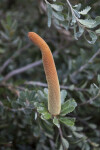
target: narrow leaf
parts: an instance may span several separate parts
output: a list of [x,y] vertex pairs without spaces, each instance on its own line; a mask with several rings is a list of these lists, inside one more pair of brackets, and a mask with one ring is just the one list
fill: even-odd
[[76,132],[73,132],[74,136],[78,137],[76,138],[80,138],[84,137],[84,135]]
[[52,26],[51,25],[52,12],[52,8],[50,4],[47,5],[48,13],[48,27]]
[[65,20],[63,15],[57,12],[57,13],[53,11],[53,16],[58,19],[58,20],[63,21]]
[[97,78],[98,83],[100,84],[100,73]]
[[66,139],[62,137],[62,142],[65,149],[68,149],[69,147],[69,143]]
[[83,28],[79,26],[79,30],[76,34],[76,35],[79,39],[80,35],[81,37],[84,31],[84,29]]
[[63,10],[63,6],[61,5],[51,4],[51,7],[57,11],[62,11]]
[[67,95],[67,91],[66,90],[62,90],[61,93],[61,103],[63,103]]

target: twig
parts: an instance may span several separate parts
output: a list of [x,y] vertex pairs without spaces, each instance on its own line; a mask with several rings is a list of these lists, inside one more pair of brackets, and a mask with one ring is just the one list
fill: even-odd
[[[22,48],[21,48],[14,53],[10,58],[6,60],[2,66],[0,68],[0,75],[2,73],[4,69],[8,66],[10,62],[12,62],[14,58],[15,58],[23,51],[29,48],[32,44],[33,43],[30,43],[28,44]],[[42,36],[44,36],[48,30],[48,28],[43,32]]]
[[[18,96],[19,96],[19,91],[20,90],[24,90],[25,92],[25,88],[23,87],[16,86],[11,84],[7,84],[3,83],[3,85],[1,82],[0,87],[4,87],[8,89],[13,93]],[[20,89],[18,90],[16,89]]]
[[[28,81],[29,82],[25,82],[24,84],[36,86],[47,87],[49,86],[47,84],[42,82],[38,82]],[[78,91],[86,91],[87,93],[88,89],[86,89],[74,87],[73,90]],[[71,86],[65,86],[61,85],[60,87],[61,89],[72,90],[70,87]]]
[[70,3],[69,0],[66,0],[71,10],[72,14],[75,18],[78,22],[78,18],[76,16]]
[[[29,69],[40,65],[41,63],[42,65],[42,60],[38,60],[40,61],[37,61],[33,63],[31,63],[25,66],[14,70],[9,73],[3,78],[2,83],[7,81],[8,79],[17,74],[19,74],[23,72],[24,72]],[[53,56],[57,55],[59,53],[59,49],[57,52],[56,50],[53,54]]]
[[14,58],[18,56],[21,52],[25,50],[31,46],[31,44],[27,44],[27,45],[22,48],[21,48],[14,53],[10,58],[6,60],[2,66],[0,68],[0,75],[4,70],[9,64],[10,63],[12,62]]
[[85,102],[82,103],[78,105],[78,107],[89,104],[92,104],[93,101],[100,96],[100,89],[98,93],[98,94],[92,98],[91,98]]
[[7,81],[7,80],[13,76],[21,73],[24,72],[29,69],[33,67],[35,67],[41,64],[42,62],[42,60],[38,60],[40,61],[37,61],[33,63],[27,65],[18,69],[16,69],[7,74],[2,81],[3,82]]
[[61,140],[63,148],[63,150],[66,150],[68,149],[65,149],[65,147],[62,140],[63,138],[63,136],[62,131],[60,126],[59,128],[58,128]]
[[87,68],[88,65],[92,63],[93,63],[94,59],[100,54],[100,48],[88,61],[87,63],[86,63],[82,66],[76,71],[73,73],[72,72],[71,78],[75,78],[73,77],[75,76],[79,73],[81,72],[86,68]]

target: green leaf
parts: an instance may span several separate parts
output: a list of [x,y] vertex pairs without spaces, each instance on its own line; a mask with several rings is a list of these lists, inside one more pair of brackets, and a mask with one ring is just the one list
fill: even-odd
[[51,25],[52,13],[52,8],[50,4],[47,4],[48,14],[48,27],[52,26]]
[[77,4],[74,6],[73,7],[79,11],[81,7],[81,3],[80,3],[78,4]]
[[97,95],[99,88],[98,90],[98,86],[97,88],[94,84],[91,84],[90,88],[90,92],[93,96]]
[[78,11],[74,9],[73,8],[75,15],[78,17],[76,18],[80,18],[80,15]]
[[60,127],[59,120],[55,117],[54,116],[53,123],[59,128]]
[[61,93],[61,103],[63,103],[67,95],[67,91],[66,90],[62,90]]
[[37,106],[37,111],[40,113],[44,113],[48,110],[44,107],[39,106],[38,108]]
[[94,23],[93,28],[99,25],[100,25],[100,16],[97,16],[95,19],[95,25]]
[[83,28],[79,26],[79,30],[76,34],[76,37],[80,38],[78,37],[82,36],[83,32],[84,32],[84,28]]
[[69,143],[66,139],[62,137],[61,139],[64,147],[66,149],[70,148],[69,147]]
[[63,150],[63,147],[61,143],[59,149],[59,150]]
[[65,20],[63,15],[58,12],[57,13],[53,11],[53,16],[58,19],[58,20],[63,21]]
[[97,77],[97,80],[100,85],[100,73]]
[[46,102],[45,99],[46,101],[47,97],[44,93],[44,92],[40,90],[39,89],[37,93],[38,95],[38,99],[41,103],[42,100],[42,102]]
[[0,47],[0,52],[1,54],[5,53],[5,49],[1,48]]
[[96,34],[100,34],[100,29],[98,29],[94,32],[96,32]]
[[37,106],[37,111],[42,114],[48,113],[47,106],[43,103],[39,103],[35,102],[34,106],[35,105],[36,108]]
[[97,39],[97,34],[96,36],[95,32],[91,31],[89,31],[89,35],[92,40],[91,41],[86,39],[88,42],[88,43],[93,44],[95,43]]
[[74,85],[70,85],[69,87],[71,91],[73,91],[75,87]]
[[74,24],[74,37],[77,41],[78,40],[76,32],[76,24]]
[[62,103],[61,110],[61,114],[59,114],[63,116],[71,112],[76,108],[77,104],[74,99],[71,99],[67,100],[63,105]]
[[67,21],[66,22],[62,22],[62,27],[64,27],[67,31],[69,27]]
[[75,120],[75,118],[64,117],[60,117],[59,121],[60,119],[60,123],[61,122],[66,125],[69,126],[74,126]]
[[44,121],[44,119],[47,120],[52,118],[50,117],[52,117],[50,113],[46,112],[44,114],[43,112],[41,117]]
[[48,95],[48,88],[44,88],[44,93],[47,97]]
[[79,12],[81,15],[85,15],[90,11],[91,7],[89,6],[86,7],[86,8]]
[[76,136],[78,138],[83,138],[84,136],[85,135],[75,132],[73,132],[74,136]]
[[57,11],[62,11],[63,10],[63,6],[61,5],[51,4],[51,7]]
[[45,121],[41,119],[42,120],[39,119],[40,128],[41,126],[43,128],[45,132],[44,133],[45,135],[52,139],[53,137],[54,132],[53,127],[53,123],[52,125],[49,121],[48,123],[48,120]]
[[72,18],[71,25],[75,25],[76,21],[76,19],[73,15]]
[[96,22],[96,21],[91,19],[87,19],[83,20],[84,19],[78,19],[78,20],[80,23],[88,28],[94,28],[93,24],[94,26]]

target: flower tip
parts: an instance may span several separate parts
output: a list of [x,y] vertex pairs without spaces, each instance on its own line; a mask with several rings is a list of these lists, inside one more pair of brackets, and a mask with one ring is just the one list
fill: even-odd
[[33,32],[28,32],[28,37],[30,38],[32,36]]

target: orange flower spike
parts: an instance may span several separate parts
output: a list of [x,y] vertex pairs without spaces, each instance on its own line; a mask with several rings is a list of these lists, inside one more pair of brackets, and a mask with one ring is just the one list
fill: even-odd
[[40,36],[33,32],[29,32],[28,35],[29,39],[36,45],[40,48],[42,55],[43,64],[45,72],[48,85],[48,109],[51,114],[55,116],[58,115],[59,115],[61,108],[61,102],[60,89],[59,82],[56,69],[52,54],[50,50],[50,49],[47,44]]

